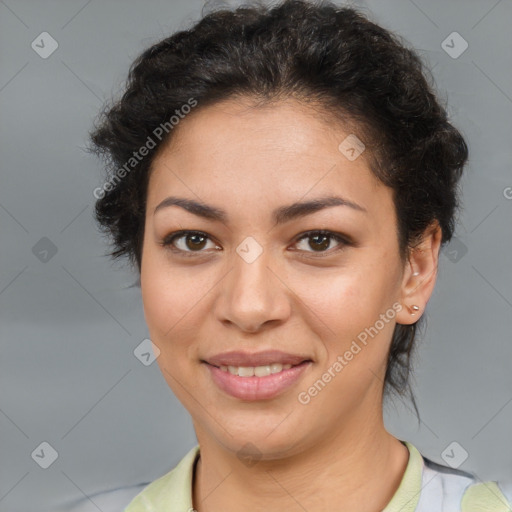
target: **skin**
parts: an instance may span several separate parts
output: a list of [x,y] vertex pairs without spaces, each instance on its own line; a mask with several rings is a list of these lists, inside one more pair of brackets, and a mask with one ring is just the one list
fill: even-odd
[[[425,309],[435,283],[441,235],[438,225],[432,225],[404,264],[399,255],[392,192],[372,175],[364,154],[351,162],[337,148],[350,132],[320,117],[313,109],[289,99],[272,107],[250,107],[250,100],[231,99],[195,111],[179,124],[173,138],[155,157],[148,186],[145,231],[141,269],[141,285],[144,313],[152,340],[161,352],[157,360],[166,382],[191,415],[201,452],[193,480],[193,505],[199,512],[253,510],[323,511],[334,508],[362,512],[379,512],[390,502],[403,476],[409,457],[407,448],[386,430],[383,423],[382,394],[388,351],[395,323],[408,324],[415,322]],[[229,396],[217,388],[201,359],[234,349],[253,351],[275,349],[308,356],[313,362],[296,384],[279,396],[269,400],[245,401]],[[372,325],[396,302],[404,306],[306,406],[298,402],[298,394],[308,389],[347,350],[360,332]],[[346,206],[330,207],[276,226],[270,215],[275,208],[328,195],[342,196],[367,209],[365,213]],[[209,221],[174,205],[154,212],[155,207],[169,195],[194,199],[226,210],[227,222]],[[184,238],[174,241],[174,248],[161,246],[164,239],[179,229],[203,231],[209,237],[198,248]],[[353,243],[344,245],[330,238],[321,250],[313,238],[298,239],[305,231],[324,229],[347,236]],[[256,260],[249,264],[235,251],[242,241],[251,235],[264,250]],[[260,459],[253,465],[244,464],[236,453],[249,442],[257,448]],[[420,311],[413,317],[406,306],[419,305]]]

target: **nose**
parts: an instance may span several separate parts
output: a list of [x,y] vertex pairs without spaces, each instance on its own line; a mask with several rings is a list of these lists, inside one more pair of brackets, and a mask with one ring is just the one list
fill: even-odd
[[226,325],[235,326],[242,331],[252,333],[257,332],[269,326],[275,326],[286,321],[290,314],[291,309],[290,300],[290,292],[283,279],[279,274],[278,266],[271,256],[270,251],[263,251],[254,261],[236,252],[233,256],[232,268],[220,283],[220,291],[214,307],[214,311],[218,319]]

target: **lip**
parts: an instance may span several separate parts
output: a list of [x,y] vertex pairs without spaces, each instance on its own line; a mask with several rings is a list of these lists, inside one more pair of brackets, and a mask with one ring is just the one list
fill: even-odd
[[295,384],[312,363],[312,360],[304,361],[289,368],[278,373],[260,377],[241,377],[222,370],[216,366],[206,363],[204,363],[210,372],[212,379],[218,388],[228,394],[235,398],[248,401],[267,400],[274,398],[284,392]]
[[253,353],[242,351],[233,351],[221,353],[204,359],[203,361],[215,367],[226,366],[236,366],[251,367],[262,366],[274,363],[289,364],[295,366],[305,361],[311,361],[310,357],[303,355],[286,353],[278,350],[266,350]]

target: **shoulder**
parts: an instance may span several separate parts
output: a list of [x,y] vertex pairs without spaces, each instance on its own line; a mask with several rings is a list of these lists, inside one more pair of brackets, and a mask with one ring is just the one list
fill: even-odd
[[461,512],[512,512],[512,496],[510,486],[506,484],[492,481],[480,482],[470,484],[465,491],[461,503]]
[[154,512],[162,510],[166,510],[166,512],[172,512],[176,511],[185,512],[192,509],[192,482],[195,462],[197,461],[199,454],[199,445],[196,445],[182,458],[175,468],[152,482],[141,490],[126,507],[122,512]]
[[194,464],[199,453],[199,446],[195,446],[188,452],[172,470],[152,482],[131,486],[91,495],[75,503],[62,508],[58,512],[116,512],[158,512],[162,511],[169,512],[188,512],[192,507],[192,481]]
[[101,492],[91,495],[67,505],[60,507],[57,512],[98,512],[99,509],[103,512],[123,512],[124,508],[130,501],[148,485],[146,482],[141,484],[115,489],[108,491]]
[[480,481],[472,474],[461,470],[442,465],[422,456],[423,461],[422,488],[416,512],[429,512],[433,510],[441,512],[512,512],[512,485],[503,482],[489,481],[484,482]]

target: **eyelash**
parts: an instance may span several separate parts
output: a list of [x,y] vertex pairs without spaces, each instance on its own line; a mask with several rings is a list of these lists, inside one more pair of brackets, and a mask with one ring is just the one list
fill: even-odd
[[[317,252],[313,251],[304,251],[307,253],[312,253],[314,258],[330,256],[333,253],[337,252],[353,244],[348,238],[337,233],[326,230],[313,230],[301,234],[294,243],[294,245],[305,239],[313,237],[315,235],[323,235],[338,242],[340,245],[333,250],[331,249],[324,251]],[[186,257],[193,257],[204,252],[203,250],[195,251],[184,251],[173,246],[173,242],[178,239],[186,237],[186,235],[198,235],[211,240],[207,234],[203,232],[191,230],[181,230],[176,232],[172,233],[163,240],[160,245],[169,250],[175,253],[179,253]]]

